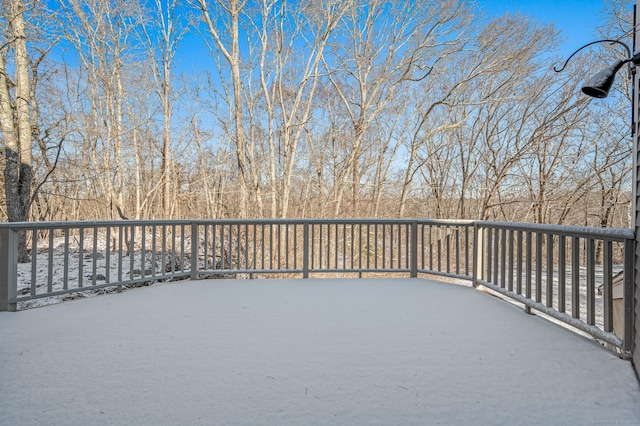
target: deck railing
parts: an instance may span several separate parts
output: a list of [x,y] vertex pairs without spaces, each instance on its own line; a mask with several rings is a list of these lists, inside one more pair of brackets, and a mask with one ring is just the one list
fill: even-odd
[[368,219],[357,220],[341,219],[324,220],[263,220],[245,221],[241,220],[193,221],[194,239],[199,238],[199,251],[197,257],[192,257],[191,270],[199,275],[244,274],[298,274],[305,278],[313,274],[404,273],[414,277],[420,272],[466,279],[471,279],[471,254],[473,221]]
[[[625,229],[601,229],[561,226],[453,220],[345,219],[299,220],[226,220],[120,221],[35,223],[0,223],[0,311],[33,306],[40,298],[67,299],[88,292],[116,291],[125,286],[145,285],[159,281],[213,277],[245,277],[290,275],[302,277],[332,275],[397,274],[414,277],[427,274],[471,281],[523,304],[527,312],[533,309],[555,318],[617,348],[624,354],[631,352],[633,337],[633,231]],[[17,262],[17,243],[20,232],[26,240],[32,260],[24,265]]]
[[633,254],[634,232],[630,229],[610,229],[498,222],[475,222],[475,235],[478,248],[475,252],[474,286],[481,285],[523,304],[526,311],[537,310],[620,349],[628,355],[632,349],[634,288],[633,277]]

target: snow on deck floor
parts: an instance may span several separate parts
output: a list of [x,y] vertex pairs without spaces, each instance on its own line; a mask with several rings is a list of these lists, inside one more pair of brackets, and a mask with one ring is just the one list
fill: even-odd
[[213,280],[172,283],[14,313],[0,313],[0,424],[14,425],[163,424],[171,425],[266,424],[280,425],[419,424],[589,424],[623,422],[627,425],[640,419],[640,386],[629,361],[621,360],[599,345],[496,298],[467,287],[419,279],[367,279],[289,280]]

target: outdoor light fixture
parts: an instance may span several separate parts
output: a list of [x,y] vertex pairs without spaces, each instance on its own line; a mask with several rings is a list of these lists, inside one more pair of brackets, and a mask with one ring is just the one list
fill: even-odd
[[637,54],[631,59],[620,60],[614,64],[602,70],[587,80],[582,87],[582,92],[588,96],[596,98],[606,98],[611,88],[616,74],[625,63],[633,62],[636,66],[640,60],[640,54]]
[[588,96],[596,98],[606,98],[612,86],[617,72],[626,64],[632,62],[635,66],[640,65],[640,51],[632,56],[630,48],[624,43],[618,40],[604,39],[589,43],[581,47],[571,54],[561,69],[554,68],[555,73],[563,70],[571,58],[582,49],[591,45],[598,43],[608,42],[612,44],[619,44],[626,48],[627,58],[619,60],[614,64],[602,70],[587,80],[582,87],[582,92]]

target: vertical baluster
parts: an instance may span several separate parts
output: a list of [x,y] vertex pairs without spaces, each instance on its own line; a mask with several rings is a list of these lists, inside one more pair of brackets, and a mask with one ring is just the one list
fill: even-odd
[[266,249],[265,248],[266,243],[265,230],[265,225],[263,222],[261,225],[261,266],[260,264],[261,269],[266,270],[265,253]]
[[130,266],[129,271],[129,280],[133,280],[134,277],[133,272],[135,268],[135,226],[131,224],[131,239],[129,245]]
[[342,255],[343,269],[347,269],[347,236],[346,229],[347,225],[345,222],[342,227],[343,231],[343,246],[342,244],[343,251]]
[[64,228],[64,259],[63,282],[63,290],[68,290],[69,270],[69,232],[69,228]]
[[536,232],[536,280],[535,297],[535,301],[540,303],[542,299],[542,256],[543,234],[540,232]]
[[374,268],[377,269],[378,267],[378,224],[374,222]]
[[240,243],[241,243],[241,223],[229,223],[229,235],[230,239],[229,243],[230,253],[230,265],[232,269],[236,270],[240,269],[241,265],[240,255],[241,251]]
[[326,240],[327,238],[326,245],[327,250],[326,257],[327,269],[331,269],[331,245],[332,247],[331,236],[332,235],[331,228],[332,224],[331,223],[327,223]]
[[459,228],[457,225],[455,228],[455,273],[459,275],[460,273],[460,248],[459,239],[460,237],[459,232]]
[[202,228],[206,227],[205,223],[190,222],[189,227],[190,254],[189,271],[189,278],[193,280],[199,279],[199,273],[207,269],[205,265],[206,264],[200,265],[200,241],[202,233]]
[[587,304],[587,323],[591,325],[595,325],[595,291],[596,293],[595,284],[595,242],[593,238],[589,238],[587,241],[587,258],[586,262],[587,266],[587,286],[586,290]]
[[493,230],[491,227],[487,227],[486,230],[487,235],[486,260],[486,281],[490,284],[492,281],[492,267],[493,261],[492,257],[493,235]]
[[277,225],[277,246],[278,244],[277,251],[277,260],[276,269],[280,269],[281,262],[282,258],[281,254],[282,248],[281,239],[281,225],[279,222]]
[[[386,250],[387,252],[387,226],[391,227],[394,225],[392,224],[388,225],[384,224],[382,224],[382,262],[383,268],[387,268],[387,255]],[[393,268],[391,265],[391,269]]]
[[[203,269],[204,271],[209,270],[208,248],[209,244],[209,225],[205,223],[202,227],[203,231],[203,258],[204,264]],[[152,244],[155,246],[155,224],[152,229],[153,231]],[[152,264],[155,265],[153,258],[153,253],[152,254]],[[155,253],[155,247],[151,250]],[[151,270],[154,271],[155,267]],[[193,253],[193,248],[192,251]]]
[[[37,291],[37,265],[38,243],[38,236],[37,229],[33,229],[31,233],[31,276],[30,291],[30,295],[36,295]],[[82,254],[79,255],[80,262],[82,262],[83,258]]]
[[572,316],[575,318],[580,318],[580,241],[579,237],[573,237],[572,240]]
[[500,288],[506,288],[506,252],[507,246],[506,242],[507,234],[507,230],[502,228],[500,235]]
[[554,252],[553,235],[550,233],[546,234],[547,242],[547,267],[546,282],[546,306],[551,307],[553,306],[554,280],[554,261],[553,250]]
[[517,241],[516,245],[517,245],[516,253],[517,261],[516,268],[517,272],[516,285],[516,294],[522,294],[522,259],[523,231],[518,230],[516,235]]
[[[185,250],[186,238],[186,225],[182,223],[181,228],[181,269],[180,267],[181,272],[184,272],[186,263],[186,255]],[[143,240],[143,244],[142,257],[141,262],[145,265],[144,244],[144,237]],[[197,242],[195,242],[195,252],[192,247],[193,256],[197,256]],[[192,241],[192,246],[194,243]],[[144,225],[143,228],[144,231]]]
[[211,223],[211,235],[210,239],[211,251],[210,255],[211,259],[211,270],[221,269],[220,266],[221,266],[218,260],[219,256],[221,258],[218,245],[220,225],[216,223]]
[[[239,244],[242,240],[238,234],[238,244],[239,248],[238,255],[238,269],[243,269],[247,271],[249,270],[249,224],[245,222],[244,224],[238,224],[238,231],[242,228],[245,230],[243,231],[244,239],[243,244]],[[244,269],[241,260],[244,256]],[[250,277],[252,276],[250,273]]]
[[285,224],[285,269],[289,271],[289,232],[290,226],[289,224]]
[[371,233],[371,228],[370,228],[368,223],[365,224],[366,228],[365,235],[366,240],[367,241],[362,243],[362,256],[365,256],[364,261],[362,267],[368,269],[369,267],[369,244]]
[[303,273],[302,271],[303,278],[309,278],[309,249],[310,245],[309,236],[309,225],[310,225],[308,221],[303,221],[303,242],[302,251],[303,249],[302,258],[302,265]]
[[315,235],[315,231],[316,225],[312,223],[311,226],[311,240],[309,244],[310,250],[311,268],[309,269],[314,270],[315,266],[315,239],[316,241]]
[[165,275],[167,271],[167,225],[162,225],[162,245],[160,255],[162,256],[162,260],[161,262],[162,266],[161,275]]
[[451,258],[450,260],[451,246],[450,240],[451,238],[451,231],[449,226],[447,226],[443,229],[445,229],[445,256],[446,272],[450,274],[450,268]]
[[564,235],[560,235],[558,245],[558,308],[559,312],[564,313],[566,309],[566,238]]
[[433,270],[433,225],[429,225],[429,268],[432,272]]
[[141,277],[143,278],[145,277],[146,261],[146,226],[142,225],[144,226],[141,226],[141,255],[140,253],[141,259]]
[[298,269],[298,265],[297,258],[298,260],[297,252],[298,228],[298,224],[294,222],[293,227],[293,265],[294,269]]
[[420,242],[421,250],[420,248],[421,254],[421,269],[424,270],[425,268],[425,224],[421,224],[420,228],[421,230]]
[[[105,252],[105,278],[107,283],[111,283],[110,274],[110,258],[111,252],[110,248],[111,230],[111,226],[106,226],[106,234],[105,239],[106,237]],[[66,238],[65,240],[65,248],[66,246]],[[66,277],[65,279],[65,286],[66,284]]]
[[393,240],[393,225],[391,222],[389,225],[389,268],[393,270],[393,256],[394,258],[395,254],[393,251],[393,245],[394,247]]
[[366,268],[370,270],[370,261],[371,241],[371,234],[370,223],[366,223],[366,239],[367,237],[366,244]]
[[342,267],[340,266],[342,254],[344,250],[344,239],[341,238],[342,236],[340,232],[341,224],[335,222],[334,227],[334,234],[335,232],[334,239],[335,243],[334,244],[334,267],[336,271],[344,268],[344,264]]
[[350,255],[351,253],[350,269],[354,270],[355,264],[355,245],[356,247],[355,240],[355,224],[351,224],[350,227],[351,251]]
[[83,287],[83,278],[84,256],[84,227],[80,226],[79,229],[79,254],[78,277],[78,287],[81,288]]
[[396,230],[395,235],[396,233],[395,242],[396,252],[394,256],[396,260],[395,265],[394,263],[394,268],[403,268],[403,250],[406,245],[406,241],[403,241],[403,224],[398,223],[394,226]]
[[[124,225],[118,225],[118,282],[123,282],[123,250],[124,230]],[[82,229],[80,232],[82,233]]]
[[223,222],[220,226],[219,236],[220,242],[220,269],[225,270],[223,269],[227,269],[226,264],[227,257],[225,253],[225,225]]
[[464,246],[465,254],[465,274],[470,276],[471,272],[469,262],[470,255],[469,251],[470,245],[469,233],[470,227],[469,225],[465,225],[464,230],[465,228],[465,242]]
[[[404,244],[405,252],[404,256],[405,262],[404,268],[407,269],[412,270],[410,255],[411,249],[410,251],[411,245],[410,238],[411,234],[410,230],[412,225],[408,223],[404,223]],[[398,225],[401,226],[403,225]]]
[[219,229],[220,252],[221,264],[221,269],[228,270],[233,269],[232,256],[232,251],[233,249],[231,243],[232,239],[231,235],[232,231],[232,226],[231,222],[227,223],[221,223]]
[[[258,266],[257,248],[258,246],[257,235],[257,231],[258,225],[257,223],[253,225],[253,262],[252,262],[254,271],[255,270],[260,269]],[[297,262],[296,240],[294,238],[294,264],[297,264]],[[294,234],[295,232],[295,224],[294,226]]]
[[318,261],[318,265],[319,269],[323,269],[323,252],[322,248],[323,240],[323,225],[321,222],[319,225],[319,232],[318,251],[319,257]]
[[362,254],[364,250],[362,239],[362,224],[359,224],[358,227],[358,269],[361,270],[362,268]]
[[608,332],[613,331],[613,300],[612,285],[613,279],[612,266],[613,262],[612,255],[612,241],[603,241],[603,292],[604,330]]
[[53,252],[54,246],[54,229],[52,228],[48,230],[48,251],[47,249],[48,254],[47,279],[47,292],[50,293],[53,291],[52,284],[53,286],[53,268],[54,250]]
[[494,254],[493,255],[493,281],[495,285],[499,285],[499,278],[500,280],[499,271],[499,258],[500,246],[501,230],[496,228],[494,232],[494,236],[493,241],[494,242],[493,247]]
[[[397,262],[395,268],[403,268],[403,258],[406,256],[403,256],[403,249],[407,248],[406,234],[406,230],[402,224],[399,223],[395,225],[397,230],[396,235],[397,233],[396,248],[397,246],[396,258]],[[403,235],[406,238],[403,242]],[[406,268],[406,261],[404,266]]]
[[442,237],[443,233],[442,226],[438,226],[437,250],[437,269],[438,271],[442,271]]
[[513,229],[508,230],[508,265],[509,263],[508,272],[508,277],[507,288],[509,291],[513,291],[513,285],[514,265],[515,261],[514,256],[514,240]]
[[92,268],[91,285],[94,286],[96,285],[97,268],[98,244],[98,228],[94,226],[93,229],[93,252],[91,256]]
[[[531,286],[532,288],[532,232],[527,230],[526,235],[526,244],[525,248],[526,268],[525,279],[526,277],[525,288],[525,296],[527,299],[531,299],[532,291]],[[531,313],[531,309],[529,307],[525,307],[525,313]]]
[[[157,271],[157,227],[154,223],[151,228],[151,274],[152,278],[156,276]],[[205,268],[206,270],[207,260],[207,229],[205,224],[204,228],[205,238],[205,245],[204,249],[205,257],[204,255]]]

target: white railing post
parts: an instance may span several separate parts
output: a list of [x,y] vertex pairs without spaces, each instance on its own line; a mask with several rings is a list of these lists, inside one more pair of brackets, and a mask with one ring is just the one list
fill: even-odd
[[17,253],[18,249],[17,244],[17,231],[3,226],[0,230],[0,311],[16,311],[16,303],[15,301],[17,289]]

